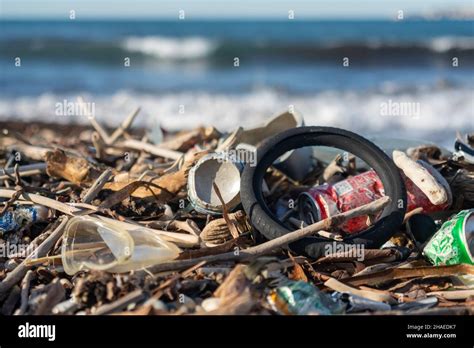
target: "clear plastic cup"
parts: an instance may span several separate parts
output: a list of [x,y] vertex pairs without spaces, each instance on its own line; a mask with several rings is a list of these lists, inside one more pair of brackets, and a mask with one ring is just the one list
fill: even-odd
[[98,216],[79,216],[71,219],[66,226],[63,238],[62,251],[62,261],[65,272],[70,275],[74,274],[81,270],[99,270],[117,273],[121,273],[148,267],[176,258],[180,254],[180,249],[172,243],[165,241],[149,229],[131,224],[125,224],[109,219]]

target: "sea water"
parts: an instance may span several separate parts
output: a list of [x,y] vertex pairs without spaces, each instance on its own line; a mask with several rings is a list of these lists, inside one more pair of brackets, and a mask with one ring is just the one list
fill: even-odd
[[143,108],[135,124],[148,127],[158,121],[165,128],[173,130],[211,124],[222,130],[231,130],[238,125],[253,126],[274,114],[293,107],[303,113],[307,125],[337,126],[364,134],[429,140],[451,147],[457,130],[467,132],[474,130],[474,26],[473,21],[441,20],[437,21],[407,20],[400,22],[376,20],[266,21],[136,21],[97,20],[53,21],[21,21],[3,20],[0,36],[0,120],[17,119],[57,122],[88,122],[87,117],[57,114],[58,104],[74,102],[79,95],[94,105],[95,117],[104,124],[116,125],[137,106]]

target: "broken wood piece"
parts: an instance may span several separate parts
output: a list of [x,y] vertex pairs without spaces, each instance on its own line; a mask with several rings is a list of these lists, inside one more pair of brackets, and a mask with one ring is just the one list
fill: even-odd
[[188,131],[181,132],[177,134],[170,139],[166,140],[159,144],[156,145],[161,148],[173,150],[181,152],[185,152],[187,151],[197,144],[212,140],[217,139],[222,135],[215,127],[200,127],[195,129]]
[[251,284],[244,273],[246,266],[238,263],[229,274],[224,281],[214,293],[213,296],[219,299],[217,308],[208,312],[203,311],[196,314],[219,315],[244,315],[249,314],[253,307],[255,306],[256,302],[251,293]]
[[19,144],[15,144],[8,147],[8,151],[11,152],[18,152],[23,156],[31,160],[38,161],[44,161],[45,159],[46,153],[52,150],[52,148],[50,147],[35,146],[33,145],[25,144],[17,143]]
[[113,174],[112,170],[109,168],[104,171],[97,179],[88,190],[83,197],[82,201],[85,203],[90,203],[97,195],[103,188],[106,183],[111,177]]
[[35,274],[32,270],[28,270],[25,276],[22,281],[21,286],[21,302],[20,307],[16,310],[14,314],[17,315],[24,315],[26,312],[28,305],[29,292],[32,280],[35,278]]
[[[445,180],[439,173],[431,173],[422,164],[422,162],[417,162],[408,157],[403,151],[394,150],[392,156],[394,161],[398,168],[402,170],[405,175],[424,193],[433,205],[440,205],[450,201],[450,197],[448,191],[441,182],[441,178],[444,182]],[[439,177],[435,178],[434,174]],[[449,185],[446,182],[445,185]]]
[[[142,184],[133,184],[137,181],[119,182],[111,182],[104,185],[104,189],[109,189],[115,191],[119,191],[123,189],[128,193],[126,194],[138,198],[153,197],[159,200],[167,200],[172,198],[187,185],[187,180],[189,171],[198,160],[208,152],[202,151],[204,152],[195,153],[191,159],[186,160],[178,171],[168,173],[146,182],[151,184],[146,187],[139,187],[144,185]],[[131,186],[126,189],[124,188],[129,185],[139,185],[132,190]]]
[[65,291],[59,280],[59,278],[55,278],[49,286],[48,285],[46,296],[40,304],[34,314],[37,315],[48,315],[52,313],[52,309],[65,298]]
[[[18,167],[18,172],[20,177],[33,176],[31,175],[43,174],[46,170],[46,163],[34,163],[36,164],[23,165]],[[8,179],[11,175],[15,174],[15,169],[13,168],[1,169],[0,167],[0,180]]]
[[117,143],[113,146],[124,148],[140,151],[144,151],[153,155],[160,157],[176,160],[184,156],[184,153],[177,151],[161,148],[153,144],[148,143],[141,141],[133,139],[127,139]]
[[229,211],[227,205],[222,197],[221,193],[218,186],[214,181],[213,183],[213,187],[217,196],[218,196],[219,201],[221,202],[222,208],[223,217],[231,234],[231,236],[235,239],[239,237],[239,232],[236,226],[236,221],[231,219],[229,216]]
[[131,304],[139,302],[145,298],[145,294],[142,289],[138,289],[131,292],[117,300],[111,303],[103,305],[96,310],[92,315],[104,315],[111,314],[115,312],[120,311],[124,309]]
[[460,265],[442,266],[416,267],[414,268],[393,268],[364,275],[356,276],[344,279],[345,283],[353,286],[366,285],[374,285],[382,283],[386,281],[399,279],[430,276],[447,276],[457,274],[469,274],[474,275],[474,266],[465,264],[458,264]]
[[197,225],[194,221],[190,219],[186,219],[186,221],[174,220],[163,220],[165,221],[160,220],[148,221],[138,222],[150,228],[157,229],[164,231],[170,231],[168,230],[177,231],[182,231],[199,237],[202,233]]
[[100,136],[105,144],[110,144],[110,138],[108,134],[99,123],[95,120],[95,115],[91,114],[88,107],[86,107],[86,103],[82,97],[78,97],[77,99],[80,106],[83,112],[94,128]]
[[95,149],[95,158],[99,159],[104,159],[106,154],[105,153],[105,149],[106,145],[103,141],[102,139],[97,132],[93,132],[91,136],[91,141]]
[[136,117],[139,113],[140,111],[140,107],[138,107],[128,115],[121,124],[112,134],[109,139],[110,143],[106,145],[112,145],[129,129]]
[[15,284],[9,293],[1,308],[1,314],[7,316],[12,314],[21,295],[21,291],[19,286],[16,285]]
[[82,187],[92,185],[95,180],[99,177],[102,172],[93,166],[90,162],[83,158],[68,154],[58,148],[55,151],[51,151],[46,154],[46,162],[47,166],[46,171],[48,175],[62,178]]
[[474,289],[471,289],[467,290],[454,290],[440,291],[436,291],[430,292],[425,295],[429,296],[434,296],[441,297],[448,300],[464,300],[470,297],[474,297]]
[[[73,215],[82,211],[82,209],[79,209],[67,204],[39,195],[23,192],[18,198],[17,202],[21,204],[23,203],[30,202],[46,206],[47,207],[64,213],[68,215]],[[0,197],[5,198],[11,198],[18,192],[14,190],[0,189]]]
[[30,267],[26,265],[26,261],[32,258],[37,258],[46,256],[46,255],[56,243],[63,235],[64,228],[68,220],[68,217],[63,215],[64,216],[59,217],[56,224],[58,224],[56,228],[51,232],[47,239],[42,242],[36,249],[31,252],[25,260],[6,276],[0,284],[0,301],[4,299],[9,290],[22,279],[26,274]]
[[333,278],[330,278],[323,284],[327,287],[335,291],[349,293],[375,301],[380,302],[385,302],[389,304],[395,304],[398,302],[388,293],[384,293],[376,292],[368,290],[362,290],[354,288],[345,284],[344,283]]

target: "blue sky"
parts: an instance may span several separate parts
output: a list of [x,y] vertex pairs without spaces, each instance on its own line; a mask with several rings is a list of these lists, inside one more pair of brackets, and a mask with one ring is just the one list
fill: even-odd
[[289,10],[294,10],[296,18],[394,18],[398,10],[403,10],[406,16],[423,14],[434,11],[468,8],[472,11],[474,7],[474,0],[291,0],[145,0],[0,0],[0,12],[2,18],[41,18],[68,19],[70,9],[76,11],[76,19],[87,18],[130,18],[134,19],[147,18],[176,18],[180,9],[185,10],[186,18],[212,18],[216,19],[237,18],[287,18]]

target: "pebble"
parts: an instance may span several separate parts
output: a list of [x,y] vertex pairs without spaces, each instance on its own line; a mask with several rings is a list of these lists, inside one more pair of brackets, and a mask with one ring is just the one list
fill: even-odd
[[207,312],[210,312],[219,308],[221,303],[221,299],[215,297],[211,297],[206,299],[201,303],[201,307]]

